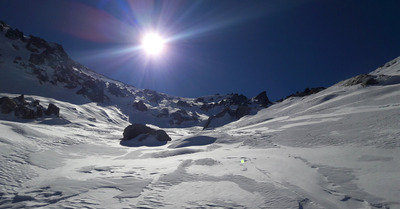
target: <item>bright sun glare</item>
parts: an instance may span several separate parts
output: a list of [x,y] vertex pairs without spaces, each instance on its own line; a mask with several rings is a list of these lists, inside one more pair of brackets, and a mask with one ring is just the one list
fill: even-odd
[[152,55],[158,55],[163,51],[165,42],[163,38],[159,35],[155,33],[149,33],[145,35],[144,36],[141,41],[141,45],[144,50],[145,50],[147,54]]

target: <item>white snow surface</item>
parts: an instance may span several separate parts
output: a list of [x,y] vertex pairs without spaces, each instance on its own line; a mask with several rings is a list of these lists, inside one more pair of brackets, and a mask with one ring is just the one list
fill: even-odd
[[[43,106],[53,103],[60,108],[60,117],[43,118],[28,120],[16,118],[11,114],[0,114],[0,208],[310,208],[400,208],[400,83],[394,80],[388,83],[364,87],[360,85],[346,87],[338,84],[316,94],[301,98],[293,97],[221,127],[204,130],[199,126],[180,128],[162,128],[173,138],[171,142],[159,144],[153,139],[149,146],[142,146],[136,141],[121,142],[123,129],[130,124],[130,116],[117,105],[99,105],[84,98],[78,101],[76,96],[67,91],[63,92],[49,89],[46,94],[36,93],[35,88],[46,89],[45,85],[33,86],[25,96],[28,102],[38,98]],[[397,58],[370,74],[393,77],[400,76],[400,66]],[[0,96],[19,97],[10,85],[9,89],[1,89]],[[152,121],[146,114],[134,113],[141,119]],[[18,88],[23,88],[23,80],[9,81],[15,83]],[[24,69],[15,69],[16,75]],[[0,68],[0,76],[6,73]]]

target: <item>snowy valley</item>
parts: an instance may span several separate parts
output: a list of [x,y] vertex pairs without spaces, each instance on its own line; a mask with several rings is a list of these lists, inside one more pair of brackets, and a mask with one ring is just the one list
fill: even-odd
[[[51,103],[59,109],[59,115],[51,114],[40,117],[24,118],[14,114],[16,110],[4,111],[5,99],[1,99],[0,131],[0,208],[243,208],[400,208],[400,78],[400,56],[368,74],[354,77],[325,89],[321,88],[309,90],[274,103],[269,100],[265,91],[252,98],[237,94],[204,96],[199,98],[181,98],[149,90],[139,89],[105,77],[70,59],[61,46],[33,36],[27,36],[4,23],[0,23],[0,98],[16,98],[23,94],[27,109],[38,100],[45,110]],[[164,130],[173,140],[162,144],[148,143],[147,138],[141,142],[137,138],[121,141],[125,127],[132,123],[146,124],[150,127]]]

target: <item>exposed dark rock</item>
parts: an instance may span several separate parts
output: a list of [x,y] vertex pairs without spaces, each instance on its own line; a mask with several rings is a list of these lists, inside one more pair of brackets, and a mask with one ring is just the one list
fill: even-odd
[[236,109],[235,113],[235,117],[238,119],[239,119],[244,116],[249,114],[251,110],[251,108],[247,106],[240,106]]
[[[0,101],[2,113],[8,114],[14,111],[14,115],[17,117],[25,119],[34,119],[38,117],[43,117],[44,109],[44,107],[40,105],[40,101],[39,100],[35,100],[29,103],[25,100],[24,95],[21,95],[12,99],[8,97],[4,97],[0,99]],[[59,109],[54,105],[50,104],[49,107],[50,111],[54,112],[54,114],[58,115],[59,113]]]
[[145,89],[144,88],[143,92],[146,96],[150,102],[159,103],[162,99],[163,101],[163,97],[160,94],[153,90]]
[[204,104],[200,107],[201,110],[206,111],[207,111],[213,107],[215,106],[212,104],[208,104],[206,103]]
[[186,107],[191,107],[191,104],[190,104],[185,101],[178,100],[180,101],[177,102],[177,106]]
[[202,97],[200,97],[195,100],[196,104],[198,102],[205,102],[205,99]]
[[209,117],[204,126],[203,125],[203,129],[209,128],[213,120],[224,117],[228,114],[232,121],[236,119],[239,119],[244,116],[250,114],[251,108],[245,105],[241,105],[243,106],[239,106],[236,110],[233,110],[228,107],[226,108],[222,111],[215,115]]
[[53,114],[57,116],[59,116],[59,113],[60,109],[55,105],[51,103],[50,103],[48,107],[45,112],[45,114],[49,116]]
[[18,104],[24,105],[28,104],[26,102],[23,94],[21,94],[21,95],[13,99],[18,102]]
[[169,116],[169,112],[167,108],[163,108],[157,116],[157,117],[161,118],[165,118]]
[[[61,61],[64,62],[68,62],[69,58],[62,46],[58,44],[52,44],[52,46],[48,44],[45,40],[31,35],[27,42],[26,47],[29,51],[33,52],[30,56],[30,57],[29,61],[37,65],[43,64],[46,60],[48,61],[50,66],[56,66],[56,63]],[[36,54],[40,51],[37,49],[45,49],[40,54]]]
[[102,82],[101,82],[94,80],[85,80],[83,84],[81,89],[77,91],[77,94],[80,94],[85,96],[94,102],[97,102],[101,103],[108,99],[108,98],[104,93],[104,88],[105,84]]
[[127,140],[135,138],[140,135],[143,134],[143,137],[140,139],[144,139],[148,137],[146,136],[153,136],[159,141],[171,141],[171,139],[164,130],[156,130],[149,127],[143,124],[133,124],[128,126],[124,129],[123,136],[123,140]]
[[112,83],[109,83],[108,87],[108,91],[112,94],[119,97],[123,97],[127,96],[125,92],[124,94],[124,89],[119,88],[116,84]]
[[127,126],[124,130],[123,134],[123,138],[124,140],[128,140],[136,137],[140,135],[141,134],[145,134],[150,133],[153,129],[143,124],[134,124]]
[[142,100],[138,101],[140,102],[135,102],[133,103],[133,107],[134,107],[138,110],[144,112],[148,110],[147,106],[146,106]]
[[366,86],[375,85],[379,83],[376,81],[374,76],[366,74],[362,74],[354,77],[347,80],[343,83],[343,86],[351,86],[361,84],[362,86]]
[[5,27],[9,27],[5,22],[0,20],[0,30],[3,31]]
[[249,102],[248,98],[245,96],[241,94],[232,94],[231,96],[224,100],[222,100],[226,103],[224,104],[231,105],[247,105]]
[[[289,99],[287,98],[294,97],[303,97],[311,95],[319,92],[326,89],[327,88],[322,87],[319,87],[315,88],[307,88],[303,91],[301,92],[297,92],[286,97],[285,99]],[[281,99],[276,102],[280,102],[284,100],[284,99]]]
[[36,54],[32,53],[30,56],[29,61],[30,62],[36,65],[39,65],[44,64],[45,60],[45,58],[40,54]]
[[28,50],[32,49],[32,45],[40,49],[51,50],[51,46],[43,39],[42,38],[31,35],[29,37],[28,43],[27,41],[26,47]]
[[24,119],[35,119],[37,116],[35,111],[34,110],[27,107],[19,104],[17,107],[16,109],[15,107],[14,113],[16,117],[20,117]]
[[20,39],[24,41],[25,39],[23,35],[23,32],[19,31],[18,29],[14,29],[10,28],[11,29],[8,29],[5,35],[8,38],[12,40],[16,40]]
[[216,119],[218,118],[222,118],[223,117],[227,114],[229,114],[229,115],[232,119],[236,117],[235,115],[236,115],[235,111],[234,111],[229,108],[225,108],[224,110],[215,115],[209,117],[208,119],[203,127],[203,129],[210,128],[211,122]]
[[262,92],[255,97],[254,96],[253,101],[263,107],[266,107],[271,104],[271,102],[268,97],[266,93],[266,91],[264,91]]
[[3,113],[7,114],[12,112],[17,106],[16,102],[8,97],[3,97],[0,99],[1,109],[2,113]]
[[46,71],[43,70],[39,68],[34,67],[33,69],[32,67],[32,71],[36,76],[39,80],[41,82],[45,82],[49,81],[49,78],[46,72]]
[[175,112],[170,114],[170,116],[173,118],[168,122],[171,124],[175,124],[179,125],[186,121],[194,120],[198,120],[197,119],[196,117],[192,117],[188,114],[186,110],[179,110]]

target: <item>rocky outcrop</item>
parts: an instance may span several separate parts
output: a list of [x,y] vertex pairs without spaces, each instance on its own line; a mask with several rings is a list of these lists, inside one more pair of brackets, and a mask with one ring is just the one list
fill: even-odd
[[345,81],[344,80],[343,86],[352,86],[361,84],[361,86],[366,86],[375,85],[379,83],[375,80],[375,76],[366,74],[362,74],[349,79]]
[[116,96],[119,97],[126,97],[127,95],[126,89],[122,88],[121,88],[114,83],[109,83],[108,86],[108,90],[111,94]]
[[8,29],[5,35],[8,38],[12,40],[16,40],[21,39],[19,40],[25,41],[25,39],[23,34],[24,33],[18,30],[19,29],[15,29],[9,28],[11,29]]
[[159,118],[167,118],[169,115],[169,110],[167,108],[163,108],[164,109],[161,109],[160,113],[156,116]]
[[49,105],[47,109],[46,109],[41,105],[39,100],[34,100],[31,102],[27,102],[24,97],[24,95],[19,96],[12,99],[8,97],[3,97],[0,99],[1,111],[2,113],[7,114],[14,112],[14,115],[19,118],[28,119],[33,119],[41,117],[45,116],[44,115],[48,116],[54,115],[58,117],[59,117],[59,115],[60,109],[55,105],[51,103]]
[[220,118],[222,118],[227,116],[232,120],[225,121],[221,121],[217,126],[225,125],[227,123],[241,118],[246,115],[250,114],[251,110],[251,108],[247,106],[243,105],[236,108],[236,110],[232,110],[232,109],[228,107],[226,108],[222,111],[215,115],[209,117],[204,126],[203,125],[203,129],[210,128],[212,127],[212,123]]
[[133,103],[133,107],[140,111],[144,112],[148,110],[147,106],[146,106],[142,100],[141,100],[137,102],[135,102]]
[[179,125],[186,121],[196,121],[198,119],[198,115],[196,115],[190,116],[186,110],[181,109],[177,111],[170,114],[171,120],[168,122],[172,125]]
[[162,142],[167,141],[171,141],[171,139],[165,131],[161,130],[156,130],[149,127],[143,124],[132,124],[125,128],[123,134],[123,139],[121,140],[129,140],[137,137],[141,135],[141,137],[137,140],[141,141],[145,140],[148,136],[152,136],[156,138],[157,140]]
[[231,94],[230,96],[225,99],[222,100],[217,104],[227,106],[235,105],[239,106],[248,105],[250,103],[249,99],[245,96],[241,94]]
[[101,103],[109,99],[104,93],[104,89],[105,85],[104,83],[96,80],[87,80],[82,84],[82,88],[75,93],[85,96],[94,102],[96,102]]
[[236,109],[235,114],[235,118],[238,119],[239,119],[246,115],[250,114],[251,108],[247,106],[240,106]]
[[[318,93],[319,92],[326,89],[327,88],[322,87],[319,87],[315,88],[307,88],[303,91],[301,92],[297,92],[286,97],[285,99],[289,99],[287,98],[294,97],[303,97]],[[280,102],[284,100],[284,99],[281,99],[276,102]]]
[[267,107],[273,103],[269,100],[269,99],[267,95],[266,91],[264,91],[262,92],[255,97],[253,98],[252,99],[253,102],[258,104],[263,107]]
[[179,100],[177,103],[177,106],[184,107],[191,107],[191,104],[187,103],[189,102]]
[[2,97],[1,99],[0,97],[1,111],[2,113],[7,114],[12,112],[17,106],[16,102],[8,97]]

